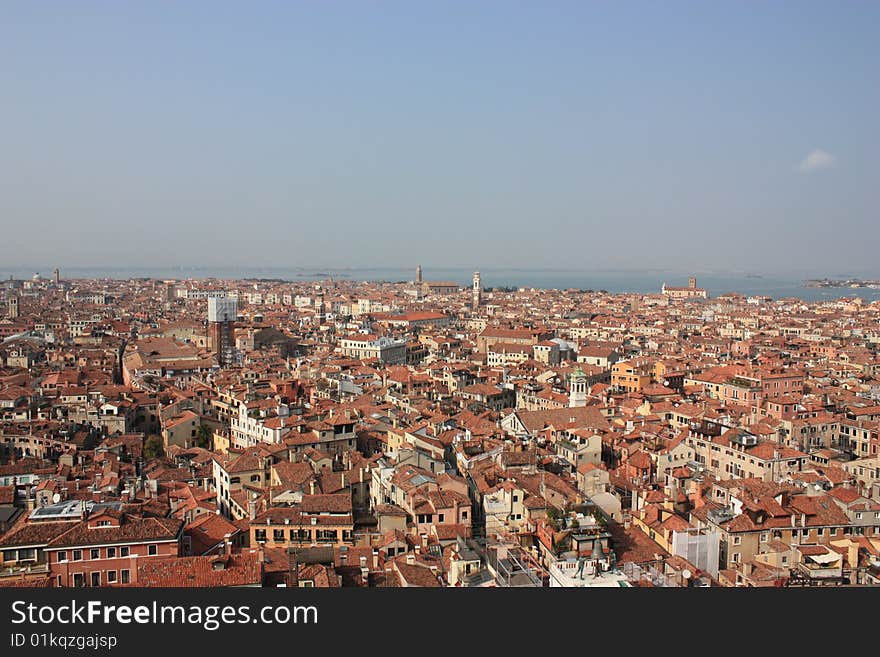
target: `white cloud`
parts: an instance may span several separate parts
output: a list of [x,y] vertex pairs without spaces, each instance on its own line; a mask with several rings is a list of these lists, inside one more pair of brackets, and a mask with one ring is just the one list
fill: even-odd
[[834,166],[836,162],[835,156],[821,149],[815,149],[802,160],[800,167],[800,171],[809,173]]

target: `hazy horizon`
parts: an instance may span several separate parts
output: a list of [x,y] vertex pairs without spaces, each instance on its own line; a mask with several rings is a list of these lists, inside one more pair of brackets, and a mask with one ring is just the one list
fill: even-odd
[[880,4],[802,2],[754,5],[681,2],[664,4],[487,2],[422,4],[400,2],[319,4],[198,2],[184,5],[81,2],[72,4],[5,3],[0,12],[0,81],[5,93],[0,161],[1,271],[34,268],[48,277],[52,268],[199,268],[414,269],[518,269],[524,271],[735,272],[806,277],[878,277],[880,136],[875,119],[880,113]]
[[[422,266],[425,279],[432,279],[432,272],[465,272],[469,278],[473,271],[490,272],[559,273],[636,274],[668,274],[684,277],[693,275],[763,277],[792,280],[861,278],[866,279],[880,279],[880,265],[872,269],[811,270],[784,269],[780,270],[665,267],[609,267],[495,266],[481,267],[451,266],[433,263]],[[258,271],[297,272],[342,272],[346,271],[361,272],[375,271],[409,273],[413,279],[416,272],[416,265],[342,264],[325,263],[314,265],[302,265],[291,263],[286,265],[256,264],[244,262],[228,262],[220,264],[145,264],[133,263],[113,265],[91,264],[46,263],[0,264],[0,279],[11,274],[23,279],[39,273],[43,278],[49,278],[54,268],[58,267],[63,278],[65,272],[96,272],[159,271],[174,270],[199,272],[238,271],[249,273]]]

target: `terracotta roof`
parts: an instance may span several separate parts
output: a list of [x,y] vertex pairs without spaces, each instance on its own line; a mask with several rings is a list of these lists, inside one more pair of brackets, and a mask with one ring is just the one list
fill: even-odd
[[89,527],[90,519],[78,522],[72,527],[49,542],[47,549],[53,549],[104,544],[123,543],[131,543],[176,540],[184,523],[180,520],[171,518],[157,518],[153,517],[141,518],[123,515],[119,526],[101,527]]
[[263,572],[258,550],[249,550],[238,554],[215,556],[200,556],[165,559],[143,559],[138,562],[137,584],[144,587],[215,587],[261,585]]

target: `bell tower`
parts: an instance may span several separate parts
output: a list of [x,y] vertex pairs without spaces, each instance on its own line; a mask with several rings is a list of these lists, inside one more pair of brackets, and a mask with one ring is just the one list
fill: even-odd
[[578,366],[571,375],[570,380],[570,384],[569,407],[581,407],[586,406],[587,400],[587,377],[584,371]]
[[473,309],[477,309],[480,305],[482,300],[482,292],[480,272],[476,270],[473,277],[472,304]]

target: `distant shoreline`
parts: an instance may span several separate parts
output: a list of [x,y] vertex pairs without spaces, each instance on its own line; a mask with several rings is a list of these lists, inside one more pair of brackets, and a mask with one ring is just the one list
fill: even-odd
[[[839,297],[859,297],[868,302],[880,300],[880,278],[875,282],[875,277],[834,274],[825,278],[815,277],[807,280],[797,275],[784,275],[750,271],[731,272],[694,270],[595,270],[591,271],[480,267],[485,288],[517,288],[559,290],[605,290],[612,294],[658,294],[664,282],[669,286],[683,285],[694,275],[698,286],[707,290],[710,299],[729,293],[736,293],[748,297],[768,297],[772,299],[799,299],[806,302],[829,301]],[[84,286],[87,280],[138,279],[172,280],[182,284],[186,281],[217,281],[288,282],[295,284],[331,280],[352,284],[362,282],[381,284],[416,280],[416,271],[400,267],[372,267],[310,268],[293,265],[269,267],[224,266],[210,267],[60,267],[60,279],[69,281],[80,280]],[[423,266],[423,280],[452,281],[464,288],[470,288],[473,270],[460,267],[427,267]],[[0,268],[0,284],[3,279],[30,280],[38,271],[44,279],[54,266],[41,264],[29,270],[21,266]]]
[[880,289],[880,280],[874,279],[830,279],[825,278],[821,279],[808,279],[803,282],[804,287],[811,288],[848,288],[857,289],[861,288]]

